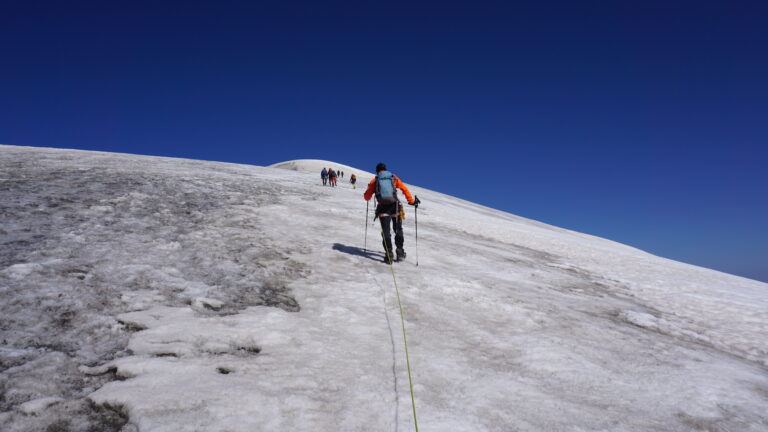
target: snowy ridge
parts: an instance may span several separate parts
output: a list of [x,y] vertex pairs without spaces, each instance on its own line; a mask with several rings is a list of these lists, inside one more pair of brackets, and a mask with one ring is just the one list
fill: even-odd
[[[453,205],[463,209],[470,208],[480,213],[486,213],[493,214],[501,218],[506,218],[513,221],[524,222],[560,232],[564,232],[600,242],[606,242],[624,248],[628,248],[639,251],[638,249],[610,240],[557,227],[540,222],[507,213],[437,192],[433,191],[428,192],[432,194],[444,198],[445,204],[449,206]],[[338,168],[345,172],[345,179],[354,174],[360,179],[358,184],[363,185],[367,184],[375,175],[373,173],[362,171],[352,167],[325,160],[302,159],[283,162],[270,165],[270,167],[304,172],[318,174],[325,168],[331,167],[335,169]],[[414,187],[406,182],[409,189]],[[421,188],[416,188],[413,190],[421,190]]]
[[[376,224],[371,223],[365,251],[362,189],[353,190],[346,179],[354,169],[324,161],[276,164],[289,169],[80,151],[0,146],[0,239],[0,299],[4,304],[0,333],[0,423],[9,431],[35,430],[244,431],[407,431],[412,423],[399,321],[389,268],[383,264]],[[664,259],[616,243],[535,222],[409,185],[424,203],[419,209],[419,267],[415,267],[414,220],[410,206],[405,221],[407,260],[395,266],[404,306],[420,427],[431,431],[566,430],[657,431],[768,430],[768,284]],[[326,165],[346,171],[337,188],[322,187],[318,173]]]
[[360,184],[367,184],[373,178],[375,174],[346,165],[330,161],[310,159],[303,159],[283,162],[271,165],[268,167],[285,169],[316,174],[318,177],[323,168],[331,168],[335,170],[344,172],[344,180],[348,180],[352,174],[356,175]]

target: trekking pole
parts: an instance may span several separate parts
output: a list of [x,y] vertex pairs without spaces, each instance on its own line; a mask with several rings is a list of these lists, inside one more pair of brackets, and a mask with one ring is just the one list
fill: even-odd
[[364,252],[367,252],[367,230],[368,228],[367,219],[369,212],[369,201],[367,201],[366,204],[365,223],[365,233],[364,248]]
[[415,222],[416,244],[416,266],[418,266],[418,256],[419,258],[418,249],[418,205],[420,201],[416,195],[415,199],[416,205],[414,210],[415,212]]

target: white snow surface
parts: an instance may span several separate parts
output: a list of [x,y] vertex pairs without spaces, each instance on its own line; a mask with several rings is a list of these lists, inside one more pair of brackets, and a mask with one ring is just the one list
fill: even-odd
[[[3,307],[0,323],[0,422],[5,430],[240,431],[410,431],[414,427],[398,305],[390,267],[383,263],[378,223],[367,217],[361,189],[353,190],[346,180],[353,171],[363,180],[372,174],[326,161],[300,160],[265,167],[84,151],[0,146],[0,297]],[[408,206],[405,224],[407,260],[393,265],[404,311],[419,428],[426,431],[768,431],[768,284],[668,260],[614,242],[546,225],[414,186],[408,186],[420,199],[417,250],[414,209]],[[346,175],[337,188],[323,187],[318,174],[323,166],[340,167]],[[409,176],[390,166],[405,182]]]
[[374,177],[373,173],[346,165],[330,161],[311,159],[302,159],[298,160],[288,161],[275,164],[268,166],[271,168],[278,168],[302,172],[314,173],[319,179],[321,170],[331,168],[338,172],[340,171],[344,173],[344,179],[339,178],[339,183],[348,181],[352,174],[356,175],[360,184],[366,184]]

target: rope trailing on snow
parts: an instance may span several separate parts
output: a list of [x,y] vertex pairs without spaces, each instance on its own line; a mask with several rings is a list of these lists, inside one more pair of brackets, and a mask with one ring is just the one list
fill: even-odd
[[[406,362],[408,374],[410,392],[413,412],[415,431],[418,432],[418,424],[417,417],[411,370],[408,351],[406,331],[404,321],[404,314],[397,283],[393,264],[389,264],[396,292],[396,295],[400,313],[405,352]],[[381,232],[386,255],[390,262],[392,262],[392,256],[386,241],[384,239],[383,226]]]

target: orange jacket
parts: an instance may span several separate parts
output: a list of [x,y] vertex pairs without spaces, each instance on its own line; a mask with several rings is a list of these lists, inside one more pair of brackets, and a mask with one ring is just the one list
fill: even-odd
[[[413,204],[414,200],[410,192],[405,185],[397,176],[393,175],[393,180],[395,188],[402,190],[409,204]],[[376,188],[376,183],[377,177],[374,177],[370,182],[364,194],[364,200],[369,201],[375,192]]]

